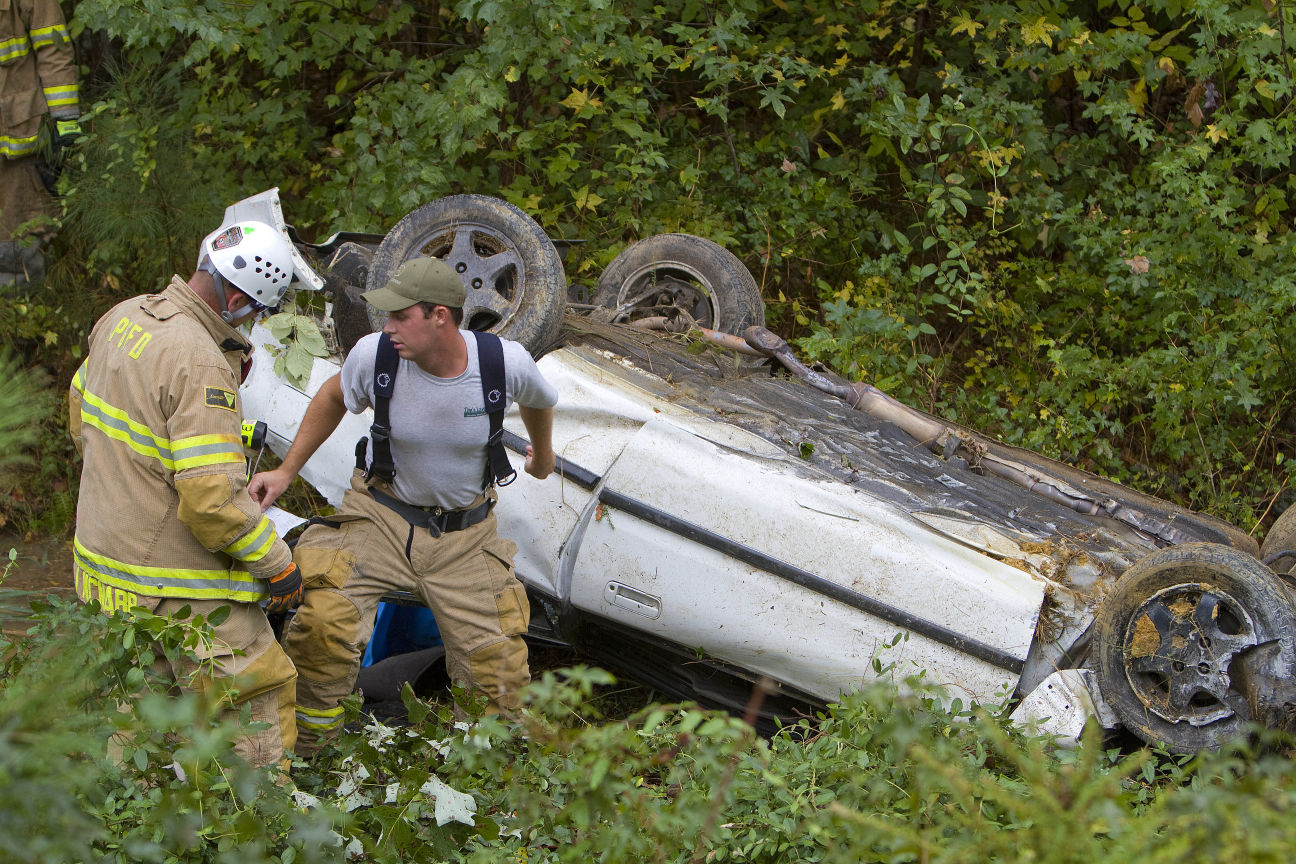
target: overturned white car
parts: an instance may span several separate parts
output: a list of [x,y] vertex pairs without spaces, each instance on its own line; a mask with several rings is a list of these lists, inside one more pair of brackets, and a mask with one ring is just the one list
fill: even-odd
[[[339,355],[317,360],[307,387],[292,387],[261,362],[243,386],[244,414],[269,424],[268,446],[283,455],[314,389],[336,371],[343,350],[382,321],[369,315],[356,292],[382,284],[395,266],[412,256],[435,255],[450,261],[470,285],[466,322],[525,342],[561,395],[553,430],[559,475],[539,482],[523,474],[501,494],[500,531],[520,546],[515,569],[533,597],[533,636],[572,644],[594,660],[675,696],[742,711],[758,681],[772,682],[761,708],[765,719],[826,702],[883,674],[899,681],[917,674],[965,701],[1007,705],[1019,720],[1048,720],[1047,729],[1073,737],[1089,717],[1182,752],[1214,746],[1252,721],[1281,723],[1296,679],[1296,610],[1285,584],[1247,534],[1214,520],[909,409],[875,390],[801,367],[785,343],[765,329],[756,283],[733,255],[696,236],[662,235],[634,244],[606,270],[589,304],[571,302],[557,249],[526,214],[496,199],[464,194],[415,210],[384,237],[342,236],[298,247],[323,273]],[[350,415],[301,475],[333,503],[340,500],[371,417]],[[516,412],[506,422],[512,448],[523,450]],[[682,321],[692,336],[649,329]],[[254,329],[254,344],[275,343],[267,331]],[[1266,545],[1271,561],[1291,559]]]

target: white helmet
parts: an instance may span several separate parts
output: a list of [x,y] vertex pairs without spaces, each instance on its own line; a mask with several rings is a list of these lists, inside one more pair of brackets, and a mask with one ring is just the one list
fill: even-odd
[[204,239],[202,249],[203,253],[217,273],[239,290],[265,307],[276,307],[293,279],[294,269],[291,243],[286,236],[265,223],[256,221],[243,221],[217,230]]

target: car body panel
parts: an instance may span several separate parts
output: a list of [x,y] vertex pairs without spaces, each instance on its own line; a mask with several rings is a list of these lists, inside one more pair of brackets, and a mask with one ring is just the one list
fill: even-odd
[[[877,603],[868,612],[815,588],[816,579],[797,582],[719,550],[681,540],[680,535],[632,513],[607,506],[583,538],[572,581],[571,602],[577,609],[667,638],[827,700],[873,677],[872,659],[914,673],[926,669],[933,678],[983,702],[1011,693],[1031,645],[1044,594],[1043,585],[1027,574],[950,541],[852,488],[787,473],[776,460],[761,461],[701,438],[663,419],[646,423],[604,479],[604,502],[615,493],[819,578]],[[1000,650],[1017,668],[999,668],[914,630],[908,641],[884,650],[905,627],[886,607]],[[624,602],[627,591],[652,600],[655,615],[634,600]]]

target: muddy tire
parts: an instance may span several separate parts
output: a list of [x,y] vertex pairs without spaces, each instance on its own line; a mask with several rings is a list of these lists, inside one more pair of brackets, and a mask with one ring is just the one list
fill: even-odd
[[[1266,535],[1260,551],[1260,557],[1273,568],[1276,573],[1287,575],[1291,574],[1296,575],[1296,505],[1288,507],[1273,524]],[[1284,552],[1292,554],[1279,555]]]
[[1207,543],[1190,543],[1158,550],[1128,568],[1105,599],[1096,619],[1094,645],[1097,679],[1101,693],[1127,728],[1149,743],[1161,744],[1174,752],[1188,753],[1217,747],[1226,740],[1244,733],[1248,722],[1271,720],[1260,673],[1289,672],[1293,664],[1293,638],[1296,634],[1296,609],[1272,572],[1252,556],[1226,546]]
[[[558,252],[541,227],[523,211],[500,199],[468,193],[439,199],[415,209],[396,224],[381,242],[369,268],[366,290],[384,286],[402,262],[419,257],[438,257],[450,264],[462,277],[468,292],[464,307],[464,327],[489,332],[520,342],[536,355],[556,342],[566,301],[566,279]],[[381,329],[386,314],[369,308],[371,330]]]
[[643,318],[686,313],[701,326],[739,335],[750,325],[764,325],[764,307],[759,290],[751,274],[738,258],[712,241],[688,234],[663,234],[649,237],[632,245],[618,255],[600,277],[593,300],[594,305],[613,310],[612,321],[630,322]]

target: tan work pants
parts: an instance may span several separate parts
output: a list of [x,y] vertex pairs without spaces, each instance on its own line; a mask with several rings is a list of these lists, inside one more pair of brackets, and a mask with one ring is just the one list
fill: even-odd
[[235,752],[251,764],[265,767],[279,764],[287,751],[295,749],[296,740],[294,714],[296,671],[278,642],[263,610],[258,605],[227,600],[205,600],[150,597],[105,587],[77,568],[76,589],[83,602],[98,600],[106,611],[126,611],[139,607],[160,616],[171,615],[185,605],[189,606],[193,614],[208,618],[215,609],[228,605],[231,611],[227,619],[213,628],[212,644],[194,652],[198,663],[185,659],[172,664],[160,649],[153,671],[173,682],[177,691],[197,692],[212,698],[226,700],[221,719],[238,722],[245,704],[249,709],[251,722],[268,724],[262,731],[241,731],[234,744]]
[[399,515],[375,500],[367,491],[358,471],[336,517],[337,527],[315,524],[304,531],[293,552],[305,583],[305,599],[287,625],[283,644],[298,670],[297,702],[298,754],[310,755],[340,728],[342,720],[341,700],[353,691],[363,653],[371,637],[379,599],[390,591],[407,591],[417,595],[432,612],[446,649],[447,668],[452,681],[467,685],[487,700],[487,710],[509,712],[518,706],[518,690],[530,680],[526,646],[522,637],[530,623],[526,591],[511,571],[516,544],[497,536],[497,522],[493,511],[479,524],[434,538],[426,528],[412,526]]

